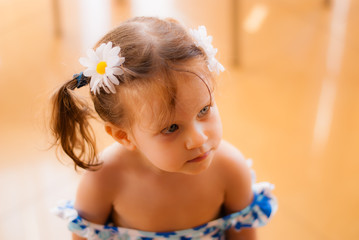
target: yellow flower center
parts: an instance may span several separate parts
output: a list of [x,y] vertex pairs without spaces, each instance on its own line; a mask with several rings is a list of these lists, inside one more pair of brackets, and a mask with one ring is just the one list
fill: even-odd
[[100,62],[97,64],[97,66],[96,71],[100,74],[102,75],[105,74],[106,71],[105,70],[107,66],[107,63],[104,61]]

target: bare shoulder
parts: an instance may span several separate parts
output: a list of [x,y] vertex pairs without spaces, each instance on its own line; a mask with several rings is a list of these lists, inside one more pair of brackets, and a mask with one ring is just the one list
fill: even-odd
[[83,175],[78,187],[75,204],[75,207],[81,216],[87,220],[95,223],[102,224],[106,222],[112,210],[112,206],[113,200],[119,188],[121,174],[123,162],[121,159],[125,155],[121,149],[121,147],[116,145],[112,145],[107,148],[100,154],[99,158],[103,163],[101,167],[95,171],[86,171]]
[[[217,169],[219,169],[224,172],[224,174],[228,176],[228,177],[236,177],[239,173],[244,172],[246,172],[248,169],[246,161],[242,153],[234,146],[228,142],[223,140],[222,140],[215,154],[215,162]],[[234,176],[230,173],[235,172]]]
[[250,170],[242,153],[235,147],[231,144],[223,140],[220,145],[216,152],[214,163],[216,168],[220,173],[224,182],[225,188],[225,200],[224,204],[227,212],[235,212],[241,210],[250,204],[252,200],[253,196],[251,184],[251,175]]
[[103,163],[99,168],[93,171],[87,171],[82,175],[81,185],[85,185],[85,186],[89,185],[89,187],[93,189],[97,189],[101,191],[105,191],[109,188],[112,189],[117,182],[113,179],[120,176],[121,171],[125,161],[124,161],[126,157],[122,147],[118,144],[113,144],[108,147],[102,151],[99,155],[99,161]]

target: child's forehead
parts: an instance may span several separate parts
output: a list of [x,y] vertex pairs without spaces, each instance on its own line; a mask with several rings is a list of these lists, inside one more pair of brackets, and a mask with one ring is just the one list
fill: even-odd
[[138,113],[138,123],[150,131],[157,130],[162,127],[167,127],[172,121],[183,120],[190,117],[203,107],[211,102],[212,97],[209,83],[200,79],[195,75],[186,73],[188,74],[179,74],[175,80],[174,86],[175,90],[172,92],[170,91],[166,93],[159,91],[147,91],[143,96],[144,101],[143,101],[141,110]]

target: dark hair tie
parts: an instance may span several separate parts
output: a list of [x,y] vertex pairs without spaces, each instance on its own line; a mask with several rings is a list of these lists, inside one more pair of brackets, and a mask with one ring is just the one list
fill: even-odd
[[87,79],[84,77],[83,72],[82,72],[78,74],[74,74],[73,77],[73,78],[77,80],[77,83],[76,88],[80,88],[87,85],[88,83]]

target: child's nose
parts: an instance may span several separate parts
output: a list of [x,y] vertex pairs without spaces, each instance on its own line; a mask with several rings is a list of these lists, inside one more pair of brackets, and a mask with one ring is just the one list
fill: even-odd
[[186,148],[189,149],[193,149],[201,147],[206,141],[207,141],[208,137],[204,130],[203,126],[200,124],[195,124],[188,130],[188,134],[186,142]]

